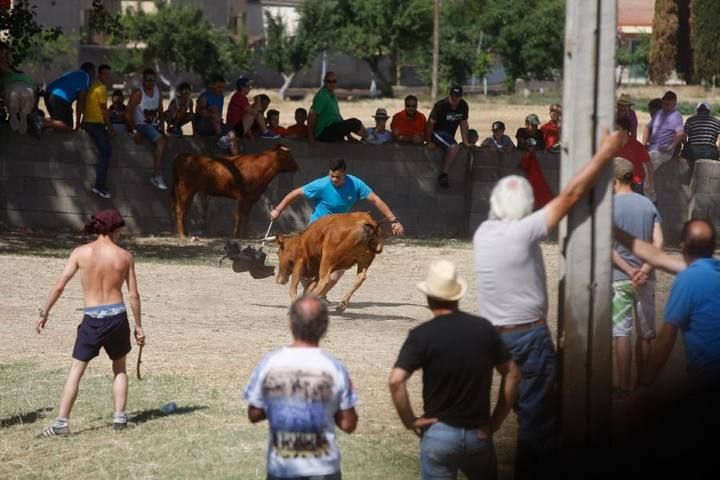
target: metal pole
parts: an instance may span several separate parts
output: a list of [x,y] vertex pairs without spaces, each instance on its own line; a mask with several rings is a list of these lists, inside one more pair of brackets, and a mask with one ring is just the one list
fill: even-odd
[[[611,250],[612,204],[611,167],[607,166],[593,189],[573,208],[565,221],[561,223],[559,242],[562,248],[558,330],[560,363],[560,454],[567,467],[574,470],[570,475],[587,473],[598,465],[592,459],[611,453],[611,402],[612,372],[611,327]],[[599,145],[603,128],[612,128],[613,124],[616,20],[617,0],[567,0],[565,30],[565,58],[564,62],[561,184],[565,185],[589,160]]]
[[432,79],[432,85],[431,96],[433,104],[436,101],[438,92],[438,82],[439,60],[439,35],[440,27],[439,23],[440,11],[440,0],[434,0],[433,41]]

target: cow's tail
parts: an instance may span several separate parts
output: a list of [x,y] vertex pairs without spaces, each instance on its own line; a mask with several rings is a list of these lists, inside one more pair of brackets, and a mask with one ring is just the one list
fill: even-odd
[[367,245],[371,252],[378,254],[383,251],[384,243],[384,236],[379,223],[374,224],[366,223],[364,226],[368,236]]

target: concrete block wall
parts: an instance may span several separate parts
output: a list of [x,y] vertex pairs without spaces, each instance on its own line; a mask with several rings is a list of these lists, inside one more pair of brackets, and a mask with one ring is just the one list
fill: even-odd
[[[137,234],[174,233],[170,212],[170,193],[157,190],[149,184],[152,161],[150,144],[135,144],[129,136],[116,136],[108,183],[113,195],[111,200],[100,199],[91,193],[96,155],[94,144],[84,132],[69,134],[46,132],[41,141],[15,134],[6,127],[0,127],[0,221],[15,226],[79,230],[92,212],[102,208],[115,207],[125,216],[130,231]],[[327,173],[329,159],[346,158],[350,173],[363,178],[390,206],[406,227],[408,235],[469,238],[480,223],[487,218],[490,193],[497,179],[509,174],[523,174],[518,167],[522,152],[496,153],[475,149],[462,151],[450,172],[450,190],[436,186],[442,152],[412,145],[318,144],[310,146],[306,143],[285,139],[300,166],[300,172],[278,175],[251,211],[247,235],[262,235],[268,226],[267,213],[287,192]],[[657,172],[658,206],[664,221],[665,236],[669,242],[677,241],[682,223],[692,216],[707,217],[720,224],[720,162],[698,161],[692,179],[687,164],[681,160],[665,163]],[[188,216],[188,232],[223,237],[231,234],[234,223],[235,201],[228,199],[198,195]],[[205,152],[211,155],[221,154],[210,138],[181,137],[171,139],[163,160],[164,175],[170,183],[172,159],[180,153]],[[299,200],[277,222],[273,232],[289,232],[304,229],[311,210],[310,202]],[[540,152],[538,159],[552,192],[558,193],[560,155]],[[245,145],[245,152],[254,153],[276,146],[277,141],[259,140]],[[356,209],[378,212],[366,202],[360,202]],[[208,229],[204,228],[203,199],[207,203]]]

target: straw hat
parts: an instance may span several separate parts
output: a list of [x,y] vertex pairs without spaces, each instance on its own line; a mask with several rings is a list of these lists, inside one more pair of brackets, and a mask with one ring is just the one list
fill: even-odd
[[617,101],[617,104],[621,105],[630,106],[634,105],[629,94],[623,93],[623,95],[622,93]]
[[437,260],[430,265],[426,281],[421,282],[416,285],[418,289],[428,296],[442,300],[451,301],[457,301],[465,295],[467,288],[467,284],[462,278],[458,278],[456,267],[452,262],[445,260]]

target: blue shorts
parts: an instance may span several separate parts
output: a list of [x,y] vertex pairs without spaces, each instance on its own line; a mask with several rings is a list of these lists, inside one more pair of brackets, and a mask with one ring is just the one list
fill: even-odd
[[158,126],[151,124],[144,123],[140,124],[136,124],[136,130],[141,133],[144,137],[152,143],[156,142],[162,138],[162,135],[159,130]]
[[131,351],[129,322],[124,307],[121,312],[113,315],[101,317],[93,316],[95,312],[86,310],[81,323],[78,327],[77,336],[73,351],[72,357],[78,360],[87,362],[99,355],[100,348],[104,348],[110,360],[117,360],[127,355]]
[[436,130],[432,132],[431,141],[441,149],[441,150],[446,151],[453,145],[457,144],[453,135],[448,132],[440,130]]

